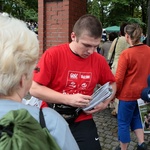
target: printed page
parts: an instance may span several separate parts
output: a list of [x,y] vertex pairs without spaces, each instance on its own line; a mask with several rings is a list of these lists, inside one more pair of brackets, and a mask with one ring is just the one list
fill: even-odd
[[150,103],[145,103],[142,99],[138,99],[138,103],[140,114],[143,127],[144,133],[150,133]]
[[93,99],[91,101],[89,106],[82,109],[85,111],[93,109],[95,106],[102,102],[110,97],[112,93],[112,89],[110,85],[109,86],[109,82],[108,82],[102,86],[93,93],[92,97]]

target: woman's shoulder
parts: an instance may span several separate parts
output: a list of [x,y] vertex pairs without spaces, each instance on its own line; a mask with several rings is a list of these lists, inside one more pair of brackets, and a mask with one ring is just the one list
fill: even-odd
[[[13,101],[11,100],[0,100],[0,106],[3,106],[4,109],[3,110],[4,113],[6,113],[11,110],[24,109],[28,110],[29,113],[38,121],[39,121],[39,115],[40,109],[38,107],[34,106],[26,105],[22,103]],[[51,124],[56,125],[58,123],[67,124],[60,114],[56,112],[56,111],[52,109],[47,107],[48,108],[44,108],[42,109],[46,122],[51,122],[50,124],[53,125]],[[48,126],[48,123],[46,123],[47,124]],[[5,107],[6,106],[8,107]],[[2,112],[2,109],[1,110]]]
[[[63,126],[65,127],[67,124],[63,117],[58,113],[54,110],[48,107],[44,107],[46,108],[42,108],[42,110],[44,117],[46,125],[49,130],[50,131],[55,128]],[[36,107],[30,106],[32,107],[25,105],[24,108],[28,110],[33,117],[39,121],[39,115],[40,109]]]
[[[67,124],[63,117],[57,112],[54,110],[48,107],[44,108],[42,110],[46,121],[49,122],[49,121],[54,123],[55,124],[59,123],[63,123]],[[60,125],[61,127],[61,124]]]
[[[39,120],[39,108],[35,106],[26,105],[22,103],[10,100],[0,100],[0,108],[1,112],[0,110],[1,113],[5,114],[11,110],[24,109],[26,109],[38,122]],[[61,116],[55,111],[53,109],[47,108],[43,108],[42,111],[43,109],[43,113],[46,120],[55,122],[59,120],[60,122],[62,122],[60,121],[65,122]],[[5,107],[6,106],[8,107]]]

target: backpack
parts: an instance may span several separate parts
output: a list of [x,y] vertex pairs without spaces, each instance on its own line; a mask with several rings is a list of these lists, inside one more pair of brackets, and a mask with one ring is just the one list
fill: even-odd
[[49,150],[61,150],[60,148],[54,139],[50,134],[48,130],[45,126],[45,122],[42,111],[41,109],[39,115],[41,124],[25,109],[20,109],[18,110],[13,110],[9,112],[0,119],[0,150],[42,150],[40,149]]

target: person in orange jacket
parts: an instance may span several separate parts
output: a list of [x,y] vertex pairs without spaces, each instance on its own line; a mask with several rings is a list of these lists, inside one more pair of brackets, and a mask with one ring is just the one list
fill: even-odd
[[128,143],[130,142],[130,129],[135,132],[138,142],[137,150],[147,150],[147,146],[145,142],[144,141],[144,134],[140,116],[137,100],[141,97],[141,93],[143,88],[147,86],[147,78],[150,73],[150,63],[149,59],[150,55],[150,47],[140,42],[142,31],[141,27],[137,24],[130,24],[125,27],[124,32],[125,30],[125,37],[130,46],[130,47],[124,50],[120,55],[117,69],[115,77],[116,79],[117,87],[117,91],[116,96],[119,100],[118,115],[117,117],[118,121],[118,138],[120,142],[120,147],[117,147],[116,150],[127,150]]

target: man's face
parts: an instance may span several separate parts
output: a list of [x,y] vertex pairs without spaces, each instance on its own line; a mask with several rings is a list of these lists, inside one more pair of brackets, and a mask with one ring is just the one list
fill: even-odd
[[73,35],[73,40],[72,38],[73,42],[72,41],[73,45],[73,52],[79,55],[80,57],[85,58],[89,57],[92,53],[93,55],[93,52],[97,50],[97,46],[98,47],[100,43],[101,37],[96,39],[92,37],[90,37],[87,33],[83,33],[78,39],[75,34],[76,33],[72,33]]

